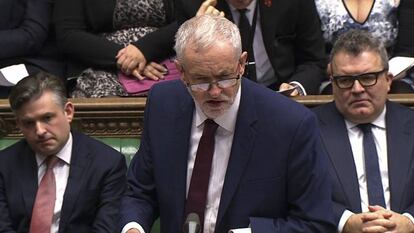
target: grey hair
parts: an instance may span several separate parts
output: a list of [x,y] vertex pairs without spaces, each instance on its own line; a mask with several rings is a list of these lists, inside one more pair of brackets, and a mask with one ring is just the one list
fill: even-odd
[[197,51],[207,49],[216,43],[218,40],[223,41],[229,41],[234,48],[236,58],[240,57],[242,52],[241,39],[238,27],[226,18],[219,16],[203,15],[194,17],[183,23],[176,34],[175,38],[176,40],[174,48],[176,52],[178,61],[183,62],[184,50],[190,46]]
[[380,57],[382,65],[384,69],[388,69],[388,55],[384,43],[370,33],[366,31],[362,30],[352,29],[339,36],[337,40],[334,44],[330,56],[331,62],[338,53],[343,52],[355,56],[357,56],[366,51],[373,52],[377,53]]
[[24,104],[37,99],[40,98],[45,91],[49,91],[53,93],[54,100],[59,106],[64,107],[68,100],[67,98],[65,85],[61,79],[51,74],[44,72],[40,72],[34,75],[28,76],[19,81],[15,86],[13,86],[9,96],[9,100],[10,106],[13,112],[18,111]]

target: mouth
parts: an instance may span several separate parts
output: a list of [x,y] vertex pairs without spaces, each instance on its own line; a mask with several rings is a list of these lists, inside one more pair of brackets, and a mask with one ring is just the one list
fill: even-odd
[[51,143],[53,140],[52,138],[47,138],[49,139],[42,139],[37,141],[37,144],[39,144],[43,145]]
[[225,101],[219,100],[208,100],[210,101],[206,101],[206,104],[210,107],[220,107],[223,103],[224,105]]
[[372,105],[370,100],[366,99],[359,99],[355,100],[352,100],[349,104],[348,106],[353,109],[364,109],[370,107]]
[[358,100],[354,100],[349,103],[352,105],[359,104],[363,104],[369,102],[369,100],[367,99],[356,99]]

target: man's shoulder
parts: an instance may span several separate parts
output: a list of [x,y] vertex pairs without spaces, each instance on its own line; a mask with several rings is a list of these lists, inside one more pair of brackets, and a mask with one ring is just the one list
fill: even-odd
[[148,98],[163,98],[165,102],[166,101],[170,100],[174,100],[188,94],[188,91],[187,91],[185,86],[181,80],[168,80],[170,81],[161,82],[154,85],[153,85],[148,94]]
[[275,91],[246,79],[242,84],[244,87],[244,89],[242,85],[242,97],[251,98],[254,100],[253,104],[258,108],[263,108],[269,110],[282,111],[286,111],[299,112],[308,111],[308,108],[290,98],[283,95]]
[[33,153],[30,148],[25,139],[21,139],[19,140],[13,144],[1,150],[0,151],[0,166],[5,165],[4,168],[8,169],[12,167],[16,164],[20,164],[22,163],[22,159],[29,158],[28,156],[32,154]]
[[327,113],[328,112],[333,111],[335,108],[335,104],[333,101],[325,104],[324,104],[311,108],[311,109],[317,116],[326,115]]
[[123,154],[120,153],[120,152],[108,145],[100,141],[81,132],[73,131],[72,130],[73,142],[73,148],[74,148],[82,150],[86,152],[87,151],[95,155],[109,157],[117,157]]
[[[395,102],[388,101],[386,105],[387,107],[387,116],[390,116],[394,118],[397,118],[397,115],[399,119],[406,119],[414,124],[414,109],[411,108]],[[396,122],[402,123],[406,121],[404,121],[400,120]]]

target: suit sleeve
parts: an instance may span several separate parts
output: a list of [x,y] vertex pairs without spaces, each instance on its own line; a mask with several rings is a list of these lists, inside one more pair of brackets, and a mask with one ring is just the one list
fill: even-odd
[[12,229],[12,221],[10,217],[9,209],[6,198],[6,192],[4,184],[4,178],[3,174],[0,173],[0,232],[9,233],[13,233],[16,231]]
[[395,52],[397,56],[409,56],[414,57],[414,28],[413,24],[414,20],[414,1],[408,0],[402,0],[400,5],[398,8],[398,36],[396,45]]
[[116,68],[116,56],[118,52],[123,46],[110,41],[97,34],[101,32],[112,30],[112,14],[114,7],[114,1],[110,0],[106,0],[102,2],[95,0],[56,0],[54,12],[54,20],[58,46],[62,52],[72,59],[82,62],[87,65],[102,68]]
[[300,0],[300,4],[298,6],[298,13],[296,29],[296,40],[294,46],[296,69],[294,73],[291,77],[288,82],[296,81],[302,84],[308,94],[318,94],[321,82],[327,77],[326,74],[327,60],[326,55],[319,18],[314,1]]
[[176,19],[176,0],[164,0],[164,3],[166,11],[167,24],[157,30],[153,32],[148,34],[142,38],[132,44],[139,48],[144,55],[147,61],[159,61],[171,56],[175,53],[174,49],[175,35],[179,27],[179,25]]
[[310,233],[331,232],[335,232],[336,228],[333,220],[331,196],[331,186],[329,178],[326,157],[323,152],[316,120],[314,116],[310,114],[306,114],[299,126],[294,130],[294,137],[291,142],[287,142],[290,146],[287,164],[288,168],[287,175],[287,208],[286,218],[278,218],[250,217],[252,232],[284,232],[295,233],[306,232]]
[[149,114],[151,106],[151,90],[147,101],[144,121],[145,125],[138,152],[136,154],[133,158],[129,166],[127,176],[127,185],[128,185],[126,193],[121,202],[121,228],[130,222],[136,222],[141,225],[146,232],[150,232],[153,223],[159,215],[157,197],[153,171],[150,143],[151,140],[147,129],[149,124],[150,119]]
[[132,43],[134,45],[142,52],[148,62],[153,61],[159,61],[166,58],[171,56],[175,53],[173,47],[174,49],[175,34],[179,27],[178,22],[174,21],[169,24],[153,32],[148,34],[142,38],[137,41]]
[[106,161],[111,164],[111,169],[106,172],[100,188],[99,205],[98,203],[97,213],[96,213],[91,232],[97,233],[108,232],[108,233],[113,232],[117,229],[119,217],[119,211],[120,201],[125,191],[126,183],[125,172],[126,174],[126,163],[125,158],[122,154],[114,153],[117,160],[113,161]]
[[[0,59],[17,57],[34,54],[40,51],[44,43],[48,37],[50,21],[51,21],[52,8],[52,4],[51,0],[28,0],[25,6],[19,5],[21,7],[25,7],[21,22],[18,27],[0,31]],[[13,6],[19,7],[18,3],[16,1]],[[9,11],[17,11],[17,9],[13,8]]]

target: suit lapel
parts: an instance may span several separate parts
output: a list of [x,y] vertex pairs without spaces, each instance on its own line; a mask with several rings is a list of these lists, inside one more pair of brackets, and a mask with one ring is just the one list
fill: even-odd
[[322,123],[320,125],[322,138],[330,160],[344,193],[349,204],[354,211],[361,212],[361,203],[358,180],[355,164],[346,126],[343,118],[336,108],[333,102],[325,106],[325,111],[319,115],[319,118]]
[[[177,156],[169,156],[168,164],[174,164],[174,170],[172,175],[174,176],[174,183],[173,187],[175,196],[174,200],[178,218],[176,219],[177,223],[176,222],[177,226],[181,226],[184,220],[184,210],[186,199],[187,166],[189,151],[189,143],[190,139],[194,108],[194,103],[190,95],[186,94],[180,104],[179,109],[179,113],[176,118],[174,122],[175,133],[175,137],[171,145],[166,147],[173,149],[169,152]],[[184,93],[187,93],[186,89],[185,91],[180,90]]]
[[21,188],[22,186],[22,195],[24,200],[24,204],[27,212],[27,216],[31,216],[35,198],[37,192],[38,184],[37,164],[34,152],[30,150],[28,145],[27,144],[23,146],[22,152],[18,155],[20,157],[19,161],[20,165],[19,164],[20,169],[17,170],[17,177],[19,177]]
[[70,167],[68,180],[63,199],[63,203],[61,213],[61,218],[60,223],[59,232],[63,232],[66,225],[66,223],[74,209],[76,204],[77,199],[81,192],[80,191],[83,186],[85,179],[84,173],[89,166],[91,159],[89,151],[89,148],[86,147],[82,141],[79,134],[72,132],[73,137],[72,154]]
[[412,161],[411,159],[414,145],[413,134],[414,129],[412,119],[410,119],[401,112],[395,104],[388,102],[387,105],[386,121],[388,164],[388,172],[391,198],[391,208],[396,212],[402,211],[401,202],[404,195],[404,190],[406,187],[406,181]]
[[254,94],[251,93],[247,82],[242,82],[242,90],[240,103],[235,130],[231,152],[227,168],[225,179],[221,196],[216,226],[216,230],[220,225],[221,221],[227,210],[236,191],[241,178],[250,158],[252,154],[252,151],[256,136],[256,131],[254,123],[258,120],[254,106],[256,106]]
[[276,18],[275,17],[275,12],[278,12],[277,7],[279,3],[280,5],[279,1],[275,1],[270,5],[272,6],[267,6],[263,3],[266,1],[260,0],[256,0],[260,2],[259,3],[258,7],[259,7],[260,18],[260,22],[256,22],[261,24],[262,34],[264,42],[264,44],[266,47],[266,51],[271,51],[269,47],[273,44],[272,43],[275,28],[275,20],[271,20]]

